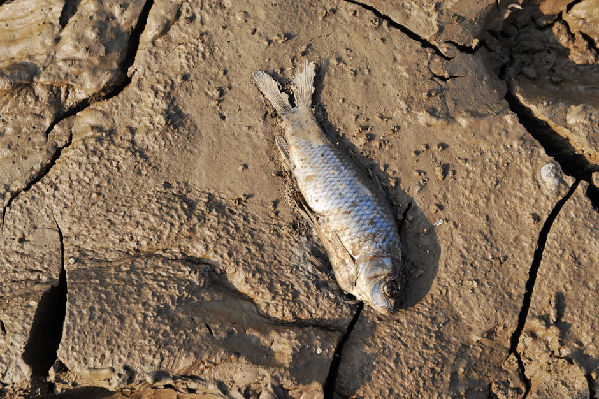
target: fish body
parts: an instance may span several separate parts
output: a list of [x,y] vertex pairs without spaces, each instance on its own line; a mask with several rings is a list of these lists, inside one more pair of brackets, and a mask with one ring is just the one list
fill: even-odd
[[402,297],[400,265],[401,257],[399,233],[395,219],[390,208],[376,182],[362,171],[351,157],[331,142],[315,119],[311,107],[311,98],[313,91],[314,63],[306,63],[303,70],[296,75],[293,82],[296,107],[289,106],[287,95],[280,91],[276,82],[266,73],[260,71],[253,74],[256,84],[281,116],[285,130],[285,137],[276,137],[284,162],[305,202],[308,214],[327,252],[337,281],[342,289],[370,305],[380,312],[387,313],[395,311]]

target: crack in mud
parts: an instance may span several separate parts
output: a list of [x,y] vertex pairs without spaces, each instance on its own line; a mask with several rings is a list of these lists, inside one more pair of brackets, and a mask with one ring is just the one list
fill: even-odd
[[327,377],[323,386],[324,395],[324,399],[334,399],[335,395],[336,379],[337,379],[341,362],[341,357],[345,344],[349,338],[360,316],[364,306],[364,302],[359,302],[356,311],[345,332],[339,341],[335,349]]
[[119,63],[118,68],[125,77],[119,82],[109,82],[98,92],[84,99],[55,118],[46,131],[46,138],[58,123],[67,118],[73,116],[87,108],[94,103],[108,100],[120,94],[132,81],[132,77],[127,74],[128,69],[132,66],[135,60],[139,46],[141,36],[146,26],[150,11],[154,3],[154,0],[147,0],[139,14],[137,22],[130,34],[129,42],[125,51],[125,55]]
[[[354,0],[342,0],[346,2],[353,4],[369,11],[388,23],[392,27],[399,30],[411,39],[416,41],[420,43],[423,48],[429,48],[433,50],[435,54],[446,60],[450,60],[453,58],[446,55],[435,45],[433,43],[422,37],[415,32],[402,25],[394,20],[389,16],[383,13],[376,8],[370,5]],[[461,51],[459,47],[456,46],[457,49]]]
[[517,361],[518,367],[518,371],[521,379],[525,386],[525,391],[522,397],[522,399],[526,399],[531,391],[532,385],[531,379],[526,376],[525,367],[521,356],[519,352],[517,351],[513,352],[513,354],[515,357]]
[[5,216],[7,211],[10,207],[12,203],[20,194],[28,191],[37,183],[44,177],[46,176],[56,163],[60,157],[64,149],[69,147],[72,143],[72,133],[68,137],[66,144],[57,147],[54,153],[47,164],[35,175],[28,181],[24,187],[11,193],[11,194],[5,206],[3,207],[1,225],[4,226]]
[[465,76],[457,75],[453,75],[445,76],[439,75],[431,71],[432,77],[435,79],[442,80],[440,81],[446,82],[452,79],[455,79],[460,78]]
[[556,204],[546,219],[540,232],[539,235],[531,266],[529,270],[529,277],[526,283],[522,306],[519,314],[517,326],[511,336],[509,353],[515,355],[518,362],[519,370],[526,387],[526,391],[523,398],[526,398],[531,387],[531,383],[524,373],[525,369],[521,356],[517,349],[529,312],[532,296],[548,235],[554,222],[562,208],[568,200],[573,195],[581,180],[577,179],[572,185],[568,191]]
[[564,26],[568,35],[569,40],[573,42],[577,41],[576,40],[576,36],[572,30],[567,20],[563,17],[564,13],[563,11],[558,14],[558,15],[556,19],[551,23],[547,25],[547,28],[552,28],[555,24],[560,23]]
[[31,380],[33,387],[44,383],[50,369],[57,359],[57,353],[62,337],[63,327],[66,314],[66,306],[68,289],[67,285],[65,265],[64,238],[61,228],[55,220],[60,243],[60,256],[61,268],[57,285],[49,288],[41,297],[36,310],[28,339],[22,357],[26,364],[30,366],[32,371]]
[[568,12],[576,5],[583,1],[584,0],[574,0],[568,4],[566,8],[566,12]]
[[550,127],[548,123],[538,118],[531,109],[525,106],[512,92],[508,90],[505,97],[511,111],[517,115],[520,123],[541,145],[544,149],[547,155],[555,159],[565,173],[578,179],[585,180],[591,183],[591,174],[599,168],[582,155],[577,153],[575,148],[571,145],[568,139],[562,136]]
[[451,40],[446,40],[445,43],[453,45],[458,50],[463,53],[470,54],[474,54],[483,46],[483,42],[479,41],[475,46],[470,46],[458,43],[458,42]]
[[131,77],[127,76],[127,70],[133,65],[139,48],[140,39],[145,29],[149,15],[154,3],[154,0],[146,0],[145,4],[140,12],[136,25],[131,32],[130,37],[125,56],[119,65],[119,68],[124,72],[127,77],[124,84],[121,86],[120,91],[117,87],[118,92],[110,97],[112,97],[120,93],[131,81]]
[[65,27],[68,23],[72,16],[75,14],[80,1],[81,0],[65,0],[65,2],[59,18],[59,22],[61,29]]
[[518,98],[508,90],[505,95],[505,99],[508,103],[510,110],[516,114],[520,123],[537,142],[539,142],[547,154],[555,160],[566,174],[573,177],[578,180],[583,180],[590,183],[585,193],[595,211],[599,212],[599,188],[595,186],[591,174],[599,172],[599,166],[590,162],[585,156],[578,153],[574,147],[570,144],[569,140],[558,133],[546,122],[536,117],[533,111],[520,102]]
[[593,51],[596,55],[599,55],[599,50],[597,46],[597,44],[593,38],[587,34],[583,32],[579,32],[581,36],[585,41],[586,42],[589,49],[589,50]]
[[[108,100],[120,94],[132,81],[132,76],[128,76],[127,71],[134,63],[139,46],[141,36],[146,26],[150,11],[154,3],[154,0],[147,0],[141,10],[136,24],[131,32],[125,55],[119,63],[119,69],[125,77],[115,85],[114,82],[109,83],[98,92],[82,100],[70,108],[56,116],[45,132],[46,139],[57,124],[69,117],[74,116],[95,103]],[[11,193],[6,204],[2,209],[1,222],[3,228],[6,212],[18,195],[29,190],[45,176],[47,175],[60,157],[63,150],[72,144],[72,132],[65,145],[57,147],[49,162],[41,168],[41,170],[30,179],[23,188],[17,190]],[[67,0],[61,14],[61,26],[65,27],[70,17],[76,10],[78,0]]]
[[[599,190],[597,180],[592,178],[593,173],[599,172],[599,165],[594,163],[581,152],[575,148],[567,134],[560,134],[551,124],[550,118],[537,115],[533,109],[525,105],[517,96],[516,87],[517,82],[514,77],[507,76],[509,68],[519,61],[518,57],[522,56],[521,51],[518,46],[527,39],[521,37],[514,43],[500,44],[495,48],[491,48],[491,52],[506,51],[509,59],[497,59],[499,69],[498,77],[506,82],[508,89],[504,98],[507,102],[511,111],[516,114],[521,125],[527,130],[530,135],[542,145],[547,155],[551,156],[560,166],[565,173],[579,180],[584,180],[590,184],[585,194],[590,201],[594,209],[599,212]],[[562,26],[569,40],[573,42],[584,40],[588,51],[599,57],[599,49],[594,39],[583,32],[573,33],[564,15],[571,11],[581,0],[575,0],[567,4],[566,9],[559,12],[551,22],[536,29],[542,31],[558,24]],[[501,34],[503,30],[495,32],[489,30],[486,32],[501,42]],[[505,37],[511,37],[508,33]],[[483,39],[483,45],[487,46]]]
[[586,196],[590,201],[592,206],[595,210],[595,211],[599,212],[599,188],[593,185],[589,185],[585,194]]
[[206,321],[204,324],[208,331],[210,335],[214,338],[214,334],[212,329],[208,323]]
[[589,394],[589,399],[597,399],[596,395],[597,391],[596,392],[597,387],[594,379],[592,375],[590,374],[585,374],[585,377],[587,381],[587,383]]

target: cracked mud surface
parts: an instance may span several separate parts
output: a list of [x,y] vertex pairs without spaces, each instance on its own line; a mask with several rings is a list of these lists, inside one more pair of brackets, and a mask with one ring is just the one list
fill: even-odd
[[[3,197],[0,255],[0,397],[223,398],[445,397],[484,398],[596,398],[599,378],[596,301],[599,183],[597,1],[481,2],[351,0],[254,2],[182,0],[113,1],[81,0],[0,0],[0,191]],[[407,309],[387,318],[350,301],[338,287],[317,236],[286,201],[286,186],[274,140],[279,121],[250,80],[252,70],[266,70],[286,85],[304,57],[318,62],[314,107],[317,120],[361,166],[373,171],[401,219],[404,265],[408,278]]]

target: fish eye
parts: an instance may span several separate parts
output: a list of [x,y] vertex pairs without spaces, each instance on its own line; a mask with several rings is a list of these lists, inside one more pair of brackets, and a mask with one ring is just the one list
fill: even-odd
[[394,280],[388,280],[383,286],[383,294],[389,298],[394,298],[398,296],[399,294],[399,289],[396,281]]

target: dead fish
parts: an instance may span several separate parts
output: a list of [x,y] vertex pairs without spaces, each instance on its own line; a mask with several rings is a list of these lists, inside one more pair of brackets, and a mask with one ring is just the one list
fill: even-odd
[[342,289],[384,314],[392,313],[401,305],[404,290],[402,282],[400,240],[396,221],[390,207],[375,180],[360,169],[350,156],[331,142],[316,120],[311,109],[315,65],[306,61],[303,70],[295,75],[292,85],[296,106],[291,108],[287,94],[281,92],[277,83],[263,71],[254,72],[253,77],[258,87],[282,119],[285,132],[284,137],[277,136],[276,141],[286,167],[290,172],[303,199],[304,207],[328,254],[337,282]]

